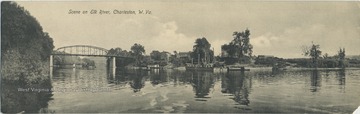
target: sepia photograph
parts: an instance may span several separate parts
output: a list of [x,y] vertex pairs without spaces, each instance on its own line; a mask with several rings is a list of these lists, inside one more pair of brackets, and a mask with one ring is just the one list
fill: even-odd
[[81,1],[67,0],[65,1],[1,1],[1,113],[167,113],[317,113],[347,113],[360,114],[360,1],[288,1],[202,0],[178,0],[174,1],[158,0]]

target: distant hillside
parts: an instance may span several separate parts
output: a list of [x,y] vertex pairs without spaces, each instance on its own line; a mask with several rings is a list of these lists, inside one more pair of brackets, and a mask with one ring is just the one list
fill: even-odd
[[355,59],[360,60],[360,55],[347,55],[346,58]]
[[87,58],[94,61],[97,68],[105,68],[106,66],[106,61],[107,61],[106,57],[84,57],[82,58]]

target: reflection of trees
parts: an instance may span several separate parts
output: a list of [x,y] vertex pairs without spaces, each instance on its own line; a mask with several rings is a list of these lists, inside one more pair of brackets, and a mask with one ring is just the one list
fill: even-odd
[[[127,72],[128,71],[122,68],[118,68],[116,69],[115,70],[115,77],[111,72],[109,77],[108,75],[108,82],[111,83],[116,84],[114,85],[119,85],[123,87],[129,82],[128,79],[129,81],[128,77],[129,73]],[[111,71],[113,69],[110,69],[110,73]]]
[[341,90],[345,90],[345,84],[346,76],[345,72],[346,74],[345,69],[342,69],[338,71],[337,74],[337,78],[339,82],[339,86]]
[[345,85],[345,69],[342,69],[338,71],[337,74],[337,78],[339,81],[339,85]]
[[192,84],[191,81],[192,83],[193,73],[195,72],[185,72],[177,71],[179,72],[174,72],[170,75],[172,75],[178,79],[175,79],[179,82],[181,82],[180,85],[188,85]]
[[[51,83],[49,79],[40,79],[35,83],[28,83],[23,80],[19,79],[21,80],[14,81],[6,80],[2,80],[2,84],[1,85],[2,89],[1,108],[1,112],[6,113],[16,113],[24,111],[24,112],[29,113],[38,113],[42,108],[46,108],[48,105],[48,101],[52,100],[51,96],[53,96],[52,92],[50,90],[52,87]],[[18,88],[25,88],[23,89],[29,88],[46,89],[50,91],[47,91],[37,92],[29,90],[28,92],[20,91],[18,91]]]
[[311,92],[317,92],[319,87],[321,86],[321,76],[319,75],[319,71],[317,70],[312,70],[311,73],[311,90],[310,88]]
[[107,72],[108,78],[107,76],[108,82],[109,84],[113,84],[123,86],[123,87],[127,84],[129,84],[131,88],[132,88],[134,92],[139,92],[145,85],[145,80],[147,75],[147,71],[141,70],[132,70],[120,69],[116,69],[115,73],[115,77],[111,72],[112,72],[111,70],[113,69],[108,69]]
[[143,72],[145,71],[139,71],[141,72],[136,72],[135,75],[130,76],[130,81],[131,79],[130,84],[131,88],[132,87],[134,92],[139,92],[141,89],[142,88],[145,86],[145,75],[143,75]]
[[[118,68],[114,69],[107,67],[107,79],[109,84],[112,84],[124,86],[129,82],[129,75],[132,75],[129,71],[124,68]],[[113,70],[115,70],[115,74],[113,74]]]
[[168,82],[169,79],[167,78],[169,78],[168,74],[164,71],[163,70],[155,69],[156,70],[151,70],[150,73],[150,77],[151,83],[153,86],[157,85],[161,83],[165,83]]
[[249,105],[250,101],[249,102],[249,97],[251,86],[251,80],[250,78],[246,76],[244,72],[230,72],[223,76],[222,77],[222,83],[221,85],[222,89],[222,93],[229,93],[234,95],[234,98],[232,98],[234,101],[242,105]]
[[205,96],[209,95],[210,89],[214,87],[214,76],[211,76],[209,72],[192,72],[191,76],[192,76],[191,80],[191,84],[193,87],[194,93],[195,91],[196,98],[208,98]]

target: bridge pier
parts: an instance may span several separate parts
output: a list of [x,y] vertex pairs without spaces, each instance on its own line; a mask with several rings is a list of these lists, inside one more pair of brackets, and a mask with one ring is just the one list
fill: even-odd
[[111,64],[112,70],[112,74],[114,79],[115,79],[116,71],[116,57],[112,57],[111,60],[112,66]]
[[116,57],[112,57],[112,68],[116,68]]
[[50,67],[53,67],[53,55],[50,55]]
[[50,70],[49,74],[50,72],[50,79],[52,79],[53,73],[53,55],[50,55],[50,62],[49,60],[50,67],[49,71]]

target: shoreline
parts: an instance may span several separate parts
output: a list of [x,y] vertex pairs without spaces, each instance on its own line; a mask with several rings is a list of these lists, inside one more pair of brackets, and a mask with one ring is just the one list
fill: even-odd
[[[286,68],[283,70],[280,71],[295,70],[340,70],[344,68],[313,68],[297,67],[289,67],[291,68]],[[272,70],[272,67],[245,67],[245,69],[250,69],[250,71],[255,70]],[[360,68],[356,67],[346,67],[345,70],[360,70]],[[186,70],[185,67],[176,67],[171,69],[175,70],[179,70],[184,71]],[[220,67],[216,67],[215,66],[214,71],[221,71],[221,67],[220,69]],[[225,71],[226,71],[226,68],[223,68],[222,70]]]

